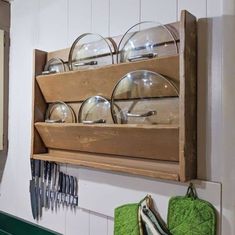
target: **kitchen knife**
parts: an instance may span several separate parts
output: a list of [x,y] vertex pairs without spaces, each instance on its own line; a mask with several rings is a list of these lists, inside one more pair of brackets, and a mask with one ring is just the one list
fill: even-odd
[[55,162],[54,164],[54,170],[52,178],[52,183],[51,198],[51,208],[53,211],[55,202],[56,194],[56,184],[57,178],[58,166]]
[[44,188],[43,183],[44,185],[43,180],[43,175],[44,165],[44,161],[40,160],[39,162],[40,166],[39,179],[39,196],[40,194],[39,199],[39,216],[41,219],[42,215],[43,199],[43,186]]
[[57,163],[56,181],[55,184],[55,196],[54,200],[55,210],[57,210],[58,201],[59,187],[59,179],[60,167]]
[[43,195],[43,204],[46,209],[47,190],[47,182],[48,168],[49,163],[50,162],[46,161],[44,163],[44,176],[43,174],[44,178],[44,182]]
[[65,203],[66,189],[66,176],[63,172],[62,185],[62,192],[61,197],[62,195],[61,199],[63,207]]
[[30,181],[30,192],[31,206],[32,214],[34,219],[36,219],[37,215],[37,211],[36,204],[37,206],[36,198],[36,194],[35,177],[35,165],[34,161],[36,160],[31,159],[31,169],[32,179]]
[[40,213],[40,187],[39,183],[40,171],[40,160],[36,160],[34,161],[35,165],[35,183],[36,199],[36,208],[37,212],[36,215],[36,219],[39,219]]
[[66,189],[65,198],[66,206],[68,207],[69,206],[70,194],[70,179],[69,175],[66,175]]
[[53,168],[53,164],[51,161],[48,166],[48,176],[47,187],[46,191],[47,191],[46,195],[47,193],[46,202],[46,208],[49,209],[50,207],[50,201],[51,185],[51,179]]
[[61,172],[59,172],[58,187],[57,191],[58,191],[57,199],[57,203],[59,206],[62,201],[62,189],[63,177],[63,173]]
[[74,177],[74,203],[73,201],[74,209],[77,205],[78,207],[78,182],[76,177]]
[[70,196],[69,203],[72,210],[73,207],[74,193],[74,177],[72,176],[70,176]]

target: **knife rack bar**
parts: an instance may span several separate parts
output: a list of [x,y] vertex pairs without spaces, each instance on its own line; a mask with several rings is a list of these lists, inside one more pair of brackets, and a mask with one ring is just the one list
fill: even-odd
[[[184,182],[196,178],[196,68],[196,52],[197,48],[196,41],[197,36],[196,23],[196,18],[187,11],[181,11],[181,21],[168,25],[168,27],[173,27],[180,46],[179,55],[123,64],[117,64],[89,70],[84,70],[44,76],[40,75],[46,62],[52,57],[60,57],[64,60],[68,55],[68,49],[48,53],[43,51],[35,50],[35,64],[33,114],[32,154],[32,158],[59,162],[106,170]],[[50,103],[59,100],[69,103],[77,111],[82,101],[91,95],[103,95],[110,98],[112,89],[118,80],[126,73],[138,69],[149,69],[163,74],[173,81],[179,88],[179,97],[177,101],[172,97],[168,97],[165,101],[175,113],[176,118],[172,124],[147,126],[141,125],[114,125],[100,124],[86,126],[82,124],[52,124],[44,123],[45,112]],[[121,37],[115,37],[113,41],[118,41]],[[129,102],[124,100],[119,102]]]

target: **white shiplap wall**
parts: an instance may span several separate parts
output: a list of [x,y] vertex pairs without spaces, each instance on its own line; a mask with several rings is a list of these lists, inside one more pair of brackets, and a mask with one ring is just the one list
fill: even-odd
[[[153,20],[165,23],[173,22],[178,20],[182,9],[187,9],[200,18],[213,17],[208,23],[204,20],[199,20],[199,30],[206,29],[207,34],[199,32],[199,52],[200,57],[198,70],[199,76],[199,112],[198,116],[199,124],[199,165],[198,174],[201,179],[220,181],[220,174],[217,170],[220,163],[218,150],[220,145],[217,135],[220,127],[221,115],[211,116],[221,108],[221,55],[219,32],[220,23],[218,17],[221,13],[221,0],[107,0],[27,0],[23,1],[15,0],[12,3],[12,15],[10,75],[9,146],[9,152],[1,185],[0,209],[28,220],[32,220],[29,200],[28,183],[30,176],[29,156],[30,152],[31,111],[32,91],[32,50],[36,48],[48,51],[69,47],[73,41],[79,34],[92,31],[107,36],[112,36],[122,34],[132,25],[142,20]],[[39,223],[42,225],[68,235],[78,234],[83,235],[113,235],[113,223],[112,212],[114,207],[123,203],[137,201],[146,194],[150,192],[154,197],[156,205],[164,218],[166,217],[167,201],[171,195],[183,194],[185,190],[185,185],[168,182],[156,182],[138,177],[124,176],[109,173],[64,166],[65,170],[72,174],[78,175],[80,182],[80,209],[74,212],[61,208],[57,214],[45,210],[43,218]],[[212,201],[220,214],[220,195],[221,185],[216,183],[198,183],[200,197]]]

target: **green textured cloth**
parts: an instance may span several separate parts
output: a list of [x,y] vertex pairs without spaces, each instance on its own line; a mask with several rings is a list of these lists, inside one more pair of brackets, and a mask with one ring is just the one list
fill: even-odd
[[171,198],[169,202],[168,213],[168,227],[172,235],[216,235],[216,213],[214,207],[210,203],[197,198],[196,194],[189,188],[191,192],[184,196],[179,196]]
[[140,235],[140,230],[138,214],[139,207],[139,203],[135,203],[133,204],[127,204],[119,207],[115,209],[114,228],[114,235]]

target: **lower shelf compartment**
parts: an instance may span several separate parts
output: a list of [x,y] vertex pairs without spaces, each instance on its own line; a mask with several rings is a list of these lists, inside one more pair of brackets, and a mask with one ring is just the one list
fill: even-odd
[[76,152],[56,150],[49,150],[49,153],[39,154],[34,154],[31,158],[47,161],[54,161],[54,162],[71,164],[98,169],[112,171],[121,172],[131,174],[138,175],[155,178],[179,181],[179,162],[161,161],[151,160],[135,158],[129,158],[120,156],[116,156],[100,154],[94,154],[82,152]]

